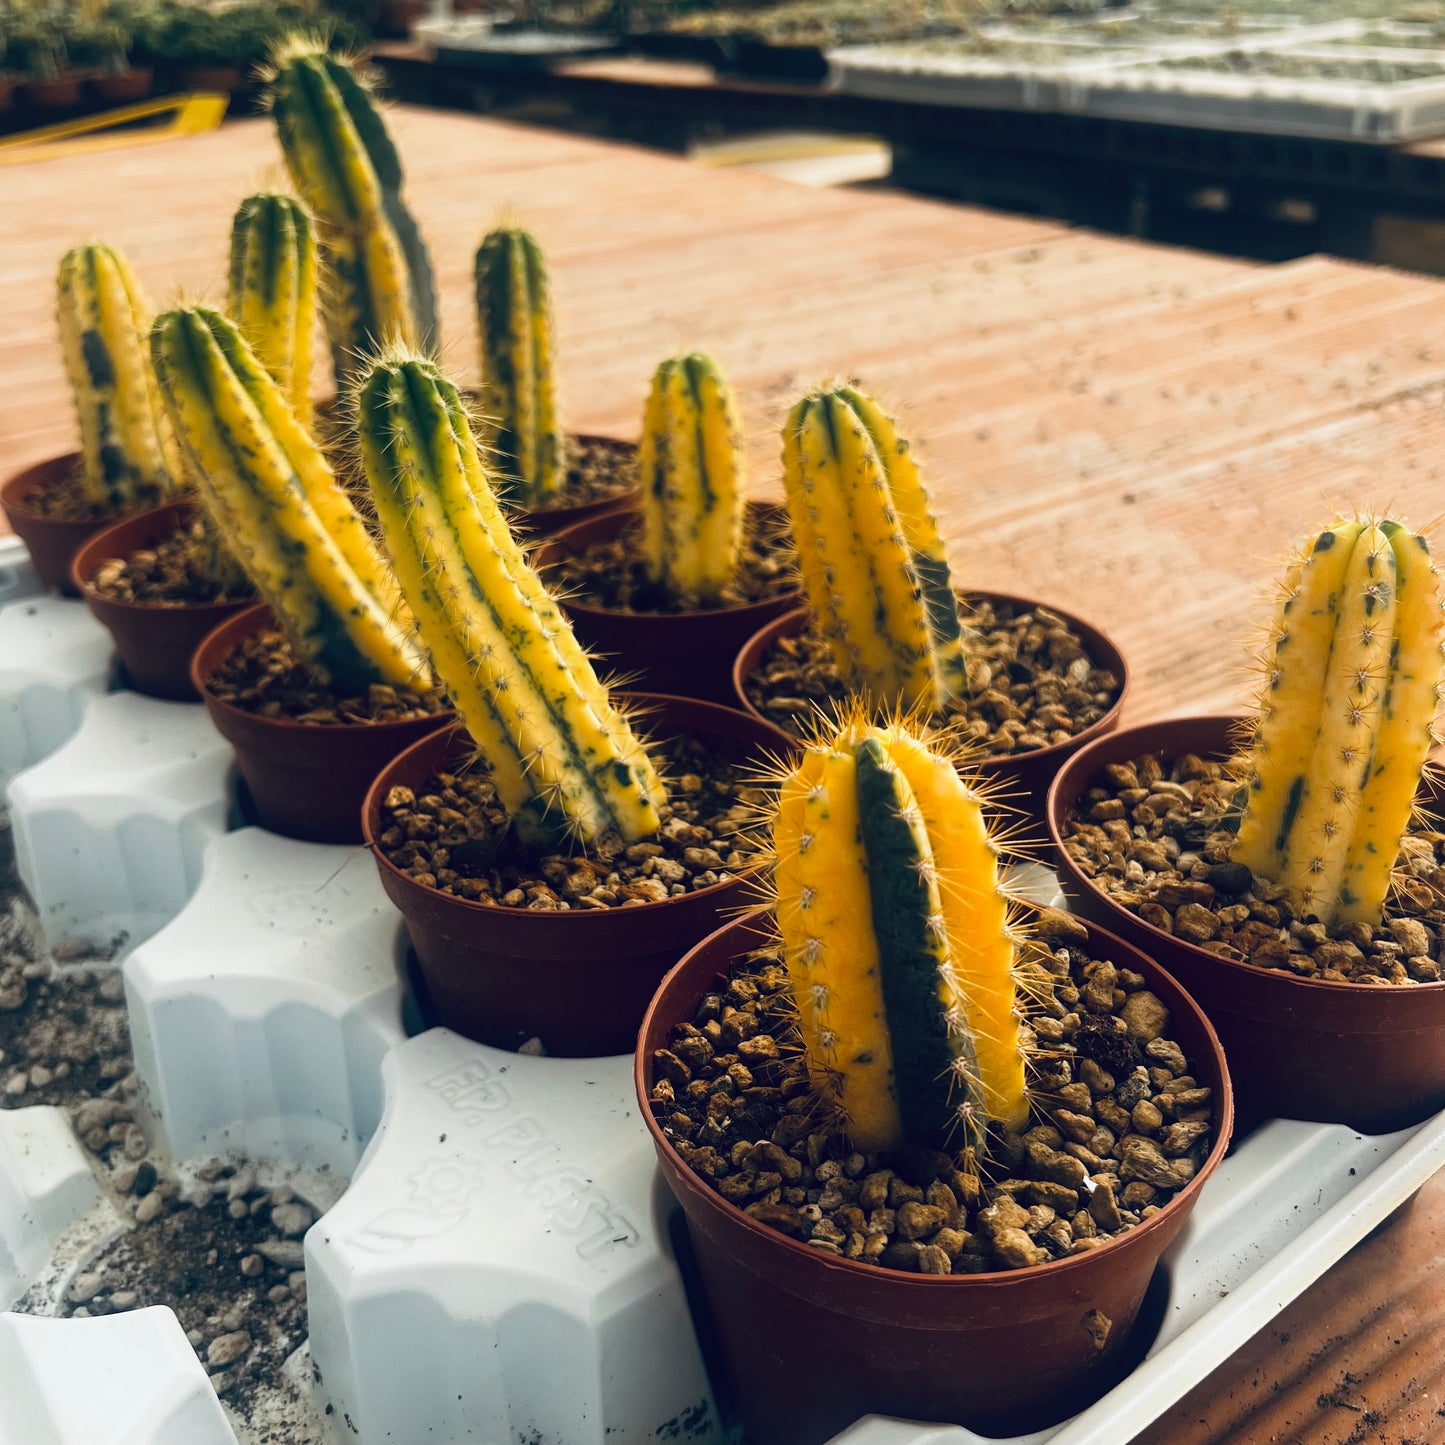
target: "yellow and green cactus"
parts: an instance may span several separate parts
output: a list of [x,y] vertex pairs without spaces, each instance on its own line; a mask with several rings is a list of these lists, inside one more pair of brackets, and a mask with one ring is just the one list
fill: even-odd
[[424,657],[412,638],[385,560],[315,441],[297,419],[285,397],[231,321],[209,308],[194,306],[161,314],[151,332],[151,351],[161,390],[210,514],[259,591],[271,605],[298,654],[322,680],[340,691],[364,691],[371,683],[426,687],[428,680]]
[[647,404],[639,456],[644,560],[649,579],[673,596],[703,605],[715,604],[736,573],[743,528],[746,489],[744,445],[739,417],[730,389],[714,362],[702,354],[666,360],[657,369]]
[[230,248],[228,310],[245,339],[289,401],[299,421],[308,427],[312,421],[311,382],[312,346],[318,311],[318,291],[316,243],[309,215],[297,201],[283,194],[260,193],[244,198],[233,219]]
[[58,273],[58,321],[64,361],[75,400],[82,440],[82,475],[86,495],[95,505],[130,511],[155,502],[180,482],[180,459],[146,354],[151,312],[140,285],[122,254],[100,243],[75,246],[63,256]]
[[438,340],[433,274],[420,231],[402,196],[403,177],[398,155],[374,101],[347,60],[329,54],[322,38],[294,34],[277,47],[271,58],[269,98],[281,145],[294,185],[317,221],[324,267],[323,310],[338,378],[353,377],[385,342],[396,340],[415,347],[436,347]]
[[809,1073],[816,1090],[842,1113],[853,1146],[867,1151],[909,1144],[979,1148],[990,1120],[1020,1130],[1028,1117],[1017,933],[979,796],[961,780],[952,761],[900,724],[870,725],[859,711],[815,741],[782,784],[773,833],[778,925],[798,1007]]
[[1302,908],[1328,926],[1378,922],[1433,735],[1445,630],[1440,583],[1425,539],[1397,520],[1368,518],[1334,522],[1291,564],[1263,659],[1265,676],[1253,743],[1238,763],[1248,791],[1232,858],[1263,878],[1290,888]]
[[515,542],[487,477],[461,396],[431,361],[399,350],[380,359],[361,383],[357,403],[360,452],[382,530],[401,587],[440,680],[489,766],[516,833],[529,840],[567,836],[584,843],[613,828],[629,842],[657,831],[663,790],[645,749],[611,701],[566,620]]
[[851,385],[834,385],[808,394],[793,408],[784,427],[783,464],[787,505],[803,578],[816,623],[830,645],[835,664],[851,689],[878,703],[936,715],[966,689],[962,627],[947,560],[916,461],[892,421],[871,398]]
[[536,240],[523,229],[502,226],[485,235],[475,256],[475,294],[481,347],[482,413],[486,420],[485,442],[493,453],[505,499],[529,508],[543,507],[557,500],[566,477],[565,443],[558,419],[554,365],[555,349],[548,280],[544,259]]

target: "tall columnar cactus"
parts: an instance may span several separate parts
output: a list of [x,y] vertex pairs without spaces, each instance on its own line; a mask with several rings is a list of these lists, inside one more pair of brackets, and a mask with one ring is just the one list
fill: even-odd
[[1015,933],[979,797],[960,778],[951,761],[899,725],[869,726],[858,713],[810,746],[781,789],[774,828],[778,923],[799,1012],[810,1077],[819,1093],[842,1110],[851,1142],[860,1149],[981,1144],[989,1120],[1020,1129],[1028,1118]]
[[348,62],[329,54],[322,40],[297,34],[284,41],[272,55],[270,98],[279,138],[294,185],[317,220],[324,264],[323,309],[338,378],[350,378],[363,369],[365,360],[392,339],[416,347],[435,347],[438,340],[434,287],[430,263],[417,225],[402,197],[403,176],[397,153],[374,102]]
[[312,421],[311,382],[312,345],[318,312],[317,253],[310,217],[298,202],[283,194],[261,193],[244,198],[234,217],[231,235],[228,310],[247,342],[287,398],[298,420],[308,427]]
[[361,457],[396,575],[439,677],[494,774],[500,797],[519,835],[532,840],[565,834],[585,843],[612,828],[631,841],[656,831],[663,791],[645,749],[614,707],[562,614],[517,546],[483,468],[463,402],[432,362],[397,351],[380,360],[364,380],[357,399]]
[[643,529],[643,553],[649,579],[677,597],[714,603],[735,576],[742,536],[746,486],[741,425],[730,389],[712,359],[695,354],[663,362],[657,370],[647,405],[639,460]]
[[231,321],[207,307],[188,307],[161,314],[151,334],[151,350],[165,403],[191,462],[209,511],[260,593],[268,600],[298,652],[323,680],[339,690],[364,690],[371,684],[426,685],[425,659],[411,638],[386,563],[316,443],[294,415],[285,398]]
[[481,349],[482,411],[486,421],[486,442],[493,453],[508,499],[528,507],[545,506],[558,496],[566,477],[565,443],[558,419],[554,365],[555,348],[548,279],[544,259],[536,241],[526,230],[504,226],[485,235],[475,256],[475,290]]
[[783,464],[787,504],[805,586],[819,628],[830,644],[836,665],[851,687],[881,703],[937,713],[966,689],[961,622],[943,546],[915,460],[892,422],[874,400],[850,385],[837,385],[812,392],[795,405],[784,427]]
[[74,395],[81,433],[85,493],[94,503],[128,511],[155,502],[180,479],[179,456],[146,353],[151,312],[141,287],[123,256],[106,245],[88,244],[75,247],[63,256],[58,273],[58,318],[64,361]]
[[1444,629],[1440,583],[1425,540],[1398,521],[1369,518],[1335,522],[1321,533],[1290,567],[1263,659],[1265,675],[1254,741],[1239,763],[1247,784],[1246,805],[1232,856],[1256,874],[1291,889],[1304,908],[1329,927],[1353,921],[1378,922],[1431,740],[1437,710]]

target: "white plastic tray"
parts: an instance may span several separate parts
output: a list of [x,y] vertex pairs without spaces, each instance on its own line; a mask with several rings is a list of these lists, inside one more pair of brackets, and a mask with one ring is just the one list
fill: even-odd
[[[409,1038],[403,1024],[403,935],[364,850],[295,843],[247,827],[227,833],[229,769],[200,709],[105,692],[105,642],[78,603],[13,601],[0,615],[0,775],[6,775],[17,851],[46,911],[52,938],[128,935],[124,972],[136,1057],[158,1139],[179,1162],[240,1150],[327,1209],[305,1238],[311,1339],[287,1368],[307,1389],[290,1416],[296,1442],[632,1445],[675,1437],[709,1445],[728,1438],[713,1404],[672,1239],[675,1213],[632,1098],[629,1059],[557,1060],[501,1053],[436,1028]],[[1396,1135],[1366,1139],[1345,1129],[1273,1121],[1248,1138],[1223,1165],[1165,1262],[1146,1310],[1155,1333],[1146,1358],[1127,1380],[1071,1423],[1015,1442],[1121,1442],[1155,1418],[1418,1189],[1445,1160],[1445,1117]],[[88,1321],[0,1315],[0,1445],[249,1445],[250,1437],[216,1400],[172,1313],[155,1308]],[[28,1290],[51,1300],[121,1222],[58,1111],[34,1106],[0,1114],[0,1309]],[[956,1427],[867,1418],[838,1438],[852,1445],[963,1445],[983,1438]],[[0,600],[31,586],[0,544]]]

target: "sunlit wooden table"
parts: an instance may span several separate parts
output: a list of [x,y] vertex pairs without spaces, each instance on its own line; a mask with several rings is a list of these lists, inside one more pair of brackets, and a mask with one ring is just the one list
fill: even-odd
[[[464,380],[477,375],[469,277],[475,243],[505,207],[537,232],[552,260],[566,416],[573,429],[635,434],[651,369],[665,354],[700,346],[716,355],[741,392],[758,491],[776,491],[779,422],[799,390],[825,377],[849,374],[896,406],[927,463],[961,581],[1062,603],[1112,632],[1136,668],[1131,719],[1238,703],[1246,690],[1245,641],[1282,552],[1338,507],[1388,507],[1423,524],[1445,513],[1445,283],[1316,257],[1274,268],[1087,234],[1063,226],[876,192],[815,191],[750,173],[701,169],[659,155],[457,115],[403,110],[393,116],[414,203],[435,258],[443,298],[444,360]],[[0,209],[0,472],[71,447],[74,431],[53,334],[53,274],[63,248],[95,236],[125,248],[158,303],[221,298],[229,216],[243,193],[284,178],[269,124],[251,120],[203,137],[101,156],[43,161],[5,171]],[[1142,1438],[1156,1445],[1229,1440],[1402,1445],[1444,1441],[1445,1181],[1435,1180],[1411,1211],[1358,1250]]]

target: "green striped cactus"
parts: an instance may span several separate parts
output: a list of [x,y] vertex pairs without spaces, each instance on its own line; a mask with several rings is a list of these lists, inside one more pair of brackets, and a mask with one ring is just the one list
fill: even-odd
[[261,193],[244,198],[234,217],[231,235],[228,310],[247,342],[287,398],[298,420],[308,427],[312,421],[311,380],[312,346],[318,311],[317,249],[310,219],[300,203],[283,194]]
[[215,311],[195,305],[161,314],[151,332],[151,351],[162,394],[214,522],[286,630],[299,657],[307,661],[321,680],[339,691],[363,692],[373,683],[426,687],[426,662],[408,632],[408,620],[382,556],[324,456],[233,323]]
[[798,1009],[810,1077],[821,1096],[842,1111],[852,1145],[862,1150],[982,1145],[990,1120],[1021,1130],[1029,1114],[1016,931],[979,797],[961,780],[952,761],[900,725],[870,726],[860,709],[818,738],[782,782],[773,828],[778,923]]
[[1232,857],[1262,878],[1288,886],[1305,910],[1330,927],[1357,921],[1378,924],[1431,741],[1437,707],[1445,632],[1440,581],[1424,538],[1397,521],[1368,518],[1334,522],[1291,564],[1264,657],[1265,681],[1253,745],[1238,763],[1248,792]]
[[555,347],[547,272],[539,245],[529,233],[517,228],[498,228],[485,235],[475,256],[475,293],[481,345],[482,413],[485,419],[485,442],[494,455],[506,499],[529,508],[544,507],[558,499],[566,476],[565,442],[558,421],[554,367]]
[[146,339],[150,324],[149,305],[125,257],[104,244],[76,246],[63,256],[58,273],[58,322],[63,355],[76,406],[82,439],[84,492],[93,504],[117,510],[132,510],[155,503],[181,480],[181,462],[147,356]]
[[836,666],[851,688],[879,703],[936,714],[966,690],[962,627],[947,560],[916,462],[891,421],[873,399],[850,385],[837,385],[809,393],[793,409],[784,427],[783,465],[787,506],[806,590],[818,626],[830,644]]
[[286,162],[296,189],[317,221],[324,265],[323,308],[338,378],[352,378],[386,341],[397,340],[416,347],[435,347],[439,341],[432,270],[419,230],[402,197],[403,178],[399,158],[375,104],[349,62],[328,54],[323,40],[296,34],[279,46],[272,56],[270,101]]
[[387,548],[437,674],[494,775],[500,799],[520,837],[539,841],[565,835],[584,843],[613,828],[629,842],[657,831],[663,792],[647,753],[613,705],[565,619],[516,544],[483,467],[463,402],[433,362],[398,351],[379,360],[361,385],[358,400],[359,447]]
[[728,385],[711,358],[694,354],[662,362],[656,373],[646,409],[639,461],[643,523],[643,554],[649,579],[676,597],[701,605],[715,604],[736,573],[742,537],[746,489],[744,445],[739,417]]

